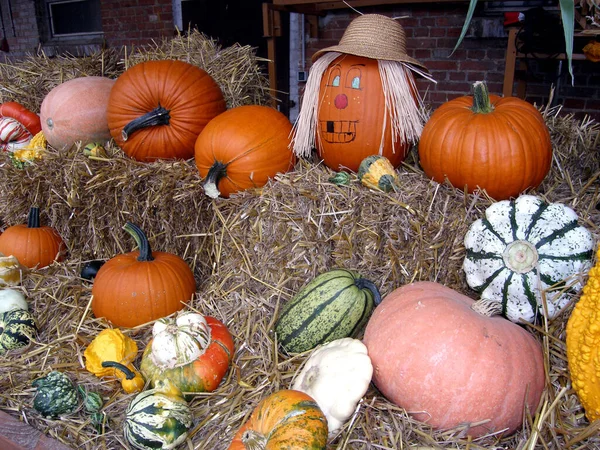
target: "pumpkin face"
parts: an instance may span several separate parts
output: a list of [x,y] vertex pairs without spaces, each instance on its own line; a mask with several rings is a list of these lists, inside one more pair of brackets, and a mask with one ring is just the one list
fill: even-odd
[[214,198],[220,195],[226,198],[231,194],[251,188],[262,187],[279,172],[283,173],[292,169],[295,163],[295,157],[290,147],[291,124],[285,115],[272,108],[265,106],[248,105],[233,108],[213,119],[199,135],[195,144],[195,162],[201,176],[206,179],[204,185],[206,194]]
[[159,159],[188,159],[194,157],[194,144],[199,134],[212,118],[225,111],[226,107],[225,101],[219,86],[207,72],[191,64],[181,61],[160,60],[144,62],[131,67],[119,77],[110,96],[107,115],[110,132],[116,142],[128,156],[140,161],[153,161]]
[[101,267],[96,275],[92,291],[92,309],[95,317],[104,317],[119,327],[134,327],[168,315],[183,308],[185,302],[190,300],[196,289],[195,279],[191,270],[185,261],[176,255],[165,252],[151,252],[146,235],[136,226],[129,223],[124,227],[136,240],[140,250],[118,255],[110,259]]
[[545,383],[544,361],[541,347],[534,337],[523,328],[499,316],[486,317],[472,309],[473,300],[445,286],[430,282],[416,282],[397,289],[384,298],[367,325],[364,338],[374,368],[373,381],[387,399],[408,411],[418,420],[424,421],[436,429],[453,427],[488,420],[485,424],[471,427],[467,434],[475,437],[491,432],[507,429],[504,434],[511,434],[521,426],[525,406],[533,413],[538,405]]
[[[342,55],[332,62],[322,76],[319,94],[320,98],[318,110],[317,147],[319,155],[327,166],[336,171],[343,170],[357,171],[361,162],[370,155],[382,155],[389,159],[393,166],[397,167],[405,158],[409,147],[409,143],[403,143],[400,139],[392,140],[391,121],[385,107],[385,100],[377,60],[350,55]],[[382,136],[383,123],[387,124]],[[383,151],[379,151],[383,139]]]
[[60,149],[71,146],[77,141],[106,141],[111,138],[107,121],[107,108],[109,95],[115,81],[105,77],[92,76],[72,79],[57,86],[49,92],[43,101],[40,110],[40,115],[42,130],[47,141],[53,148]]
[[265,398],[257,405],[248,421],[237,432],[228,450],[243,450],[259,448],[266,450],[276,450],[285,448],[296,449],[322,450],[326,449],[328,431],[326,418],[316,402],[308,395],[302,392],[294,390],[281,390]]
[[470,193],[479,188],[485,189],[488,195],[496,200],[504,200],[518,195],[527,189],[537,187],[547,175],[552,161],[552,149],[549,132],[541,115],[533,105],[516,97],[500,97],[489,94],[484,84],[475,84],[474,95],[453,99],[439,107],[432,115],[424,127],[418,147],[420,163],[427,176],[440,183],[447,179],[454,187],[462,190],[465,186]]
[[0,253],[15,256],[20,264],[29,268],[43,268],[55,261],[62,261],[66,251],[66,247],[62,239],[56,230],[47,226],[40,226],[39,213],[39,208],[33,206],[30,210],[27,224],[14,225],[6,229],[0,236]]

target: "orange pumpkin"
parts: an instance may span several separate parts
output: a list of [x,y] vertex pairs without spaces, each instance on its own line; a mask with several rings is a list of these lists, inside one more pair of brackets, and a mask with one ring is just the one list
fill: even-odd
[[250,105],[233,108],[211,120],[197,138],[195,146],[195,162],[201,176],[205,179],[204,184],[205,192],[212,197],[229,197],[230,194],[251,188],[262,187],[279,172],[286,172],[292,169],[295,163],[295,157],[290,147],[291,124],[286,116],[273,108],[265,106]]
[[280,390],[263,399],[256,407],[248,421],[240,428],[234,437],[228,450],[244,450],[259,449],[268,450],[291,449],[301,449],[322,450],[326,449],[328,430],[326,418],[314,399],[305,393],[294,390]]
[[104,317],[118,327],[134,327],[166,316],[183,308],[183,302],[189,301],[195,292],[196,285],[193,273],[185,261],[176,255],[164,252],[152,252],[147,238],[140,228],[128,222],[123,228],[136,240],[139,250],[115,256],[102,265],[96,276],[92,290],[92,311],[96,317]]
[[544,360],[541,347],[534,337],[523,328],[499,316],[486,316],[472,309],[474,301],[462,294],[440,284],[431,282],[416,282],[401,287],[386,296],[368,322],[363,341],[366,346],[374,368],[373,381],[386,398],[403,408],[416,418],[438,429],[452,428],[461,425],[470,426],[466,433],[475,437],[491,432],[513,433],[522,425],[524,409],[534,414],[545,385]]
[[485,189],[488,195],[498,201],[517,196],[528,188],[535,188],[543,181],[550,169],[552,158],[552,147],[548,129],[539,111],[530,103],[515,97],[500,97],[489,94],[484,82],[476,82],[473,88],[473,96],[464,96],[445,103],[434,112],[424,127],[418,147],[420,163],[427,176],[440,183],[447,179],[453,186],[461,190],[466,187],[470,193],[478,188]]
[[[397,168],[405,158],[411,145],[398,137],[393,143],[391,128],[391,120],[386,110],[378,60],[350,55],[341,55],[330,64],[321,78],[317,133],[317,150],[325,165],[336,171],[346,169],[356,172],[364,159],[371,155],[383,155]],[[382,137],[382,131],[384,122],[386,126]],[[414,94],[412,101],[416,102]]]
[[153,161],[159,159],[188,159],[194,157],[194,144],[199,134],[212,118],[225,111],[226,107],[225,101],[219,86],[207,72],[194,65],[182,61],[163,60],[143,62],[128,69],[119,77],[110,96],[108,107],[108,122],[111,133],[115,141],[128,156],[140,161]]
[[107,118],[107,107],[109,95],[115,81],[105,77],[91,76],[72,79],[58,85],[47,94],[42,103],[40,110],[41,127],[48,144],[57,149],[72,146],[76,141],[93,142],[108,141],[111,137],[108,127]]
[[56,261],[62,261],[66,251],[66,247],[58,232],[53,228],[46,226],[40,226],[39,208],[33,206],[29,211],[27,224],[21,224],[8,227],[4,232],[0,234],[0,253],[16,257],[20,264],[29,268],[40,268],[45,267]]

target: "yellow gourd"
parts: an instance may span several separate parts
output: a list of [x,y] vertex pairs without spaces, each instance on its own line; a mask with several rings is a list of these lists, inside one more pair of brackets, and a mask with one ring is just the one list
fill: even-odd
[[37,159],[42,159],[47,148],[47,142],[42,130],[35,135],[27,145],[10,153],[10,157],[13,164],[14,165],[19,168],[23,168],[27,164],[32,162]]
[[596,255],[598,263],[589,271],[587,282],[583,289],[583,294],[574,308],[568,320],[566,331],[566,344],[568,364],[571,376],[572,385],[580,400],[588,420],[593,421],[600,418],[600,250]]
[[123,388],[127,393],[139,392],[143,389],[145,382],[140,372],[136,370],[132,363],[136,357],[138,352],[137,344],[130,338],[126,336],[118,329],[105,329],[98,334],[86,349],[84,353],[86,360],[85,366],[88,371],[99,377],[113,377],[120,380]]

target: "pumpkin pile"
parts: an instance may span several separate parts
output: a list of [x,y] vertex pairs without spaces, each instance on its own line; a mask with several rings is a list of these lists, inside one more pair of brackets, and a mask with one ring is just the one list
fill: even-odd
[[[97,209],[92,215],[107,217],[110,211],[124,223],[119,234],[90,236],[114,250],[93,252],[73,239],[69,222],[89,213],[73,182],[63,202],[73,211],[68,219],[47,208],[30,207],[27,224],[10,225],[0,235],[0,352],[7,360],[36,362],[38,369],[19,408],[59,429],[73,423],[91,433],[90,445],[121,443],[139,449],[183,447],[246,449],[269,448],[323,449],[372,436],[369,445],[399,447],[428,433],[440,440],[450,431],[455,442],[513,446],[517,432],[527,433],[552,389],[550,346],[562,342],[548,330],[573,311],[567,327],[567,354],[574,388],[589,421],[599,418],[595,357],[594,309],[596,268],[584,282],[597,250],[596,212],[578,202],[548,201],[559,196],[551,189],[536,191],[551,172],[552,148],[544,119],[533,106],[489,96],[482,82],[475,85],[472,97],[440,107],[426,123],[411,172],[397,167],[409,152],[355,155],[352,168],[337,160],[319,166],[329,149],[315,161],[297,157],[291,148],[293,125],[278,110],[258,104],[227,108],[222,90],[208,72],[182,60],[140,61],[116,79],[84,77],[65,82],[46,96],[39,119],[49,148],[44,159],[2,169],[29,175],[67,154],[96,183],[111,167],[118,176],[103,177],[107,198],[120,194],[107,180],[126,179],[118,167],[134,167],[165,183],[180,184],[180,169],[188,170],[193,191],[161,200],[173,204],[200,195],[199,207],[166,217],[144,197],[135,198],[147,212],[140,217],[128,210]],[[90,90],[98,95],[88,114],[67,115]],[[423,428],[391,443],[391,426],[398,423]],[[502,131],[489,137],[468,135],[473,129]],[[502,136],[511,143],[487,148],[480,141],[498,143]],[[24,374],[15,372],[13,385],[25,385]],[[76,355],[70,362],[54,356],[69,351]],[[588,205],[599,198],[582,187]],[[173,232],[172,223],[187,225],[186,233]],[[66,307],[72,323],[59,320]],[[444,229],[445,219],[462,217]],[[124,234],[136,241],[134,245],[118,238]],[[172,241],[182,242],[176,251],[168,247]],[[203,246],[191,237],[207,237]]]

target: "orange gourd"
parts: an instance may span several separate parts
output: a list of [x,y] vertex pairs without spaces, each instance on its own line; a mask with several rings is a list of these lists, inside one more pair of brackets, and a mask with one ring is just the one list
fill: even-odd
[[6,102],[0,105],[0,117],[6,117],[15,119],[27,129],[32,136],[34,136],[41,131],[40,117],[35,112],[31,111],[22,105],[16,102]]
[[[320,97],[318,110],[317,141],[317,150],[325,165],[336,171],[347,169],[356,172],[364,159],[371,155],[383,155],[397,168],[404,159],[411,144],[404,141],[398,136],[393,143],[390,117],[386,110],[378,60],[350,55],[342,55],[333,61],[322,76],[319,93]],[[385,120],[386,126],[383,135],[383,147],[380,153],[380,147],[382,140],[382,127]]]
[[477,437],[487,433],[501,431],[506,435],[513,433],[522,425],[525,410],[534,415],[545,385],[544,359],[540,345],[534,337],[523,328],[499,316],[487,316],[473,309],[474,300],[441,284],[430,282],[416,282],[401,287],[388,294],[377,308],[367,324],[363,341],[373,364],[373,381],[386,398],[403,408],[417,419],[426,422],[436,429],[452,428],[461,425],[468,427],[466,434]]
[[302,392],[294,390],[280,390],[263,399],[256,407],[248,420],[238,431],[234,437],[228,450],[245,450],[260,449],[265,450],[296,449],[325,450],[327,442],[328,432],[327,421],[323,413],[313,398]]
[[439,107],[432,115],[424,127],[418,147],[420,163],[427,176],[440,183],[447,179],[453,186],[461,190],[466,187],[470,193],[478,188],[485,189],[488,195],[498,201],[517,196],[529,188],[535,188],[543,181],[550,169],[552,158],[552,148],[549,132],[542,116],[532,104],[515,97],[500,97],[489,94],[484,82],[476,82],[473,87],[473,95],[453,99]]
[[108,128],[107,117],[107,106],[110,93],[115,81],[105,77],[92,76],[75,78],[60,84],[51,90],[43,100],[40,110],[40,118],[42,130],[48,144],[57,149],[72,146],[76,141],[91,142],[100,142],[109,140],[111,136]]
[[0,253],[8,256],[12,256],[16,257],[20,264],[29,268],[43,268],[55,261],[62,261],[66,252],[66,247],[58,232],[52,227],[40,225],[39,208],[33,206],[29,211],[27,224],[20,224],[9,227],[0,235]]
[[292,169],[295,163],[295,157],[290,147],[291,124],[286,116],[274,109],[266,106],[249,105],[233,108],[211,120],[195,142],[195,162],[200,174],[204,179],[205,193],[214,198],[221,196],[227,198],[230,194],[251,188],[262,187],[279,172],[283,173]]
[[136,240],[139,250],[115,256],[109,260],[101,267],[96,275],[92,291],[92,311],[96,317],[104,317],[118,327],[134,327],[166,316],[183,308],[183,302],[189,301],[195,292],[196,285],[193,273],[185,261],[176,255],[165,252],[152,252],[147,238],[140,228],[128,222],[123,228]]
[[118,78],[111,93],[108,106],[108,123],[112,137],[128,156],[140,161],[153,161],[159,159],[188,159],[194,157],[194,144],[197,137],[211,119],[225,111],[226,105],[221,89],[211,76],[205,71],[196,66],[182,61],[168,60],[142,62],[128,69]]

